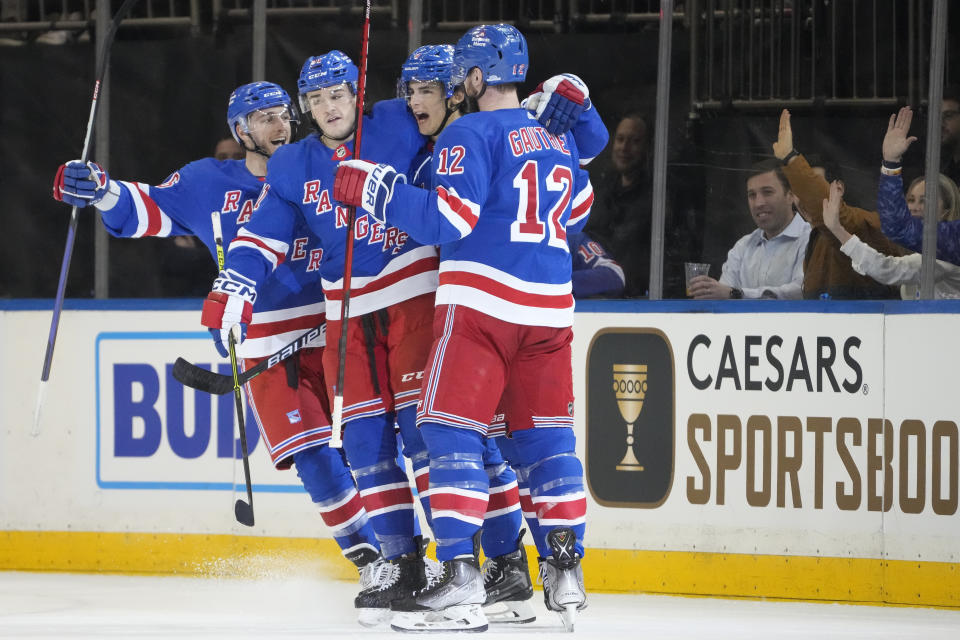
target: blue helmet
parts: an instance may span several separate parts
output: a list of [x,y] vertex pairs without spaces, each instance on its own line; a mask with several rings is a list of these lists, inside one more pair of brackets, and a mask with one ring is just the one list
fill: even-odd
[[529,62],[527,44],[523,35],[514,26],[503,24],[481,25],[470,29],[458,40],[454,53],[454,80],[457,84],[462,83],[471,69],[477,66],[482,71],[484,80],[489,85],[506,84],[524,81]]
[[356,94],[359,72],[357,67],[348,56],[338,50],[333,50],[323,55],[310,57],[306,60],[301,70],[297,83],[301,109],[306,113],[310,111],[305,99],[307,93],[320,89],[345,83],[349,84],[353,93]]
[[441,45],[427,45],[419,47],[408,57],[401,69],[401,76],[398,85],[398,97],[406,98],[408,89],[408,83],[412,81],[427,82],[439,82],[445,89],[445,94],[448,98],[453,95],[456,84],[453,80],[454,66],[454,46],[446,44]]
[[249,133],[249,129],[246,118],[252,112],[279,106],[286,107],[290,114],[291,122],[297,122],[296,112],[289,96],[283,88],[273,83],[260,81],[241,86],[234,90],[229,97],[227,112],[227,119],[231,133],[238,143],[243,145],[237,133],[235,125],[239,124],[242,131]]

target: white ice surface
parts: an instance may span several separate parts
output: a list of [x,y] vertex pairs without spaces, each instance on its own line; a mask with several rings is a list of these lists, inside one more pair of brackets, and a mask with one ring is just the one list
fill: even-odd
[[[352,606],[355,584],[304,578],[265,580],[0,572],[0,638],[175,638],[180,639],[241,638],[403,638],[388,628],[370,630],[357,626]],[[576,639],[595,638],[633,638],[647,640],[697,639],[769,640],[892,639],[960,640],[960,611],[914,608],[629,595],[590,594],[590,607],[581,613],[573,636],[564,633],[558,616],[545,611],[539,590],[533,597],[538,621],[522,626],[492,626],[487,635],[499,638]],[[430,634],[430,638],[477,637],[446,633]]]

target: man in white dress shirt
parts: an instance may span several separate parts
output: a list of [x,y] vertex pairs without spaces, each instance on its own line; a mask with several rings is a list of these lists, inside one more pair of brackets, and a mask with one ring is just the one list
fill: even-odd
[[690,295],[697,299],[802,299],[803,263],[811,227],[794,209],[795,198],[785,177],[778,165],[762,165],[747,179],[746,192],[750,213],[758,229],[741,238],[729,252],[719,280],[706,276],[697,276],[690,281]]

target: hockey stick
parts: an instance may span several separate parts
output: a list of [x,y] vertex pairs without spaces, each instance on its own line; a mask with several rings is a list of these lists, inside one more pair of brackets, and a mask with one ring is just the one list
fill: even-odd
[[[63,258],[60,271],[56,295],[38,392],[31,435],[36,436],[40,433],[40,415],[46,383],[49,379],[54,349],[58,331],[60,317],[64,301],[66,282],[72,256],[78,222],[78,207],[73,205],[70,219]],[[94,126],[100,89],[106,69],[110,51],[117,30],[124,17],[138,0],[125,0],[113,18],[103,40],[96,63],[96,73],[93,94],[80,161],[86,163],[88,159],[90,142]]]
[[[232,376],[223,375],[197,366],[178,356],[172,370],[172,374],[174,378],[186,386],[215,395],[220,395],[230,392],[234,387],[234,380]],[[292,342],[252,367],[238,374],[239,384],[243,385],[256,376],[296,353],[307,346],[322,335],[324,328],[322,324],[299,336]]]
[[[236,353],[236,345],[239,340],[239,325],[234,325],[231,329],[228,336],[228,347],[233,379],[233,387],[237,418],[240,435],[242,457],[248,502],[238,499],[235,504],[235,516],[237,521],[251,528],[254,524],[254,518],[252,500],[252,487],[247,444],[245,431],[244,414]],[[213,211],[211,215],[217,258],[218,270],[222,272],[225,262],[222,231],[219,211]]]
[[[343,406],[346,352],[353,251],[355,215],[355,207],[348,207],[348,222],[343,283],[343,297],[340,321],[340,334],[338,344],[338,367],[332,416],[332,433],[329,446],[337,448],[342,447],[342,414]],[[362,127],[370,22],[370,0],[366,0],[359,74],[357,105],[357,121],[353,158],[360,159]]]

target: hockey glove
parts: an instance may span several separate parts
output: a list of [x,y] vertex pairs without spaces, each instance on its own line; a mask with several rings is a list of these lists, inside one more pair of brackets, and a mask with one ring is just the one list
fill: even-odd
[[81,209],[88,204],[92,204],[102,211],[110,210],[116,203],[120,193],[118,185],[110,179],[108,174],[97,163],[90,161],[85,164],[79,160],[72,160],[60,166],[56,175],[53,187],[53,196],[56,200],[65,202]]
[[571,74],[561,74],[552,77],[537,87],[533,93],[521,105],[534,113],[539,121],[551,134],[562,135],[572,128],[585,110],[590,108],[589,92],[587,87],[578,76]]
[[207,327],[213,338],[218,352],[223,358],[228,356],[228,335],[234,325],[240,324],[240,337],[238,343],[242,343],[245,338],[247,326],[252,318],[252,309],[257,295],[255,282],[230,269],[220,272],[214,283],[211,291],[204,303],[202,311],[201,324]]
[[397,182],[406,183],[406,177],[387,164],[376,164],[363,160],[347,160],[339,163],[334,184],[334,199],[352,206],[359,206],[381,224],[386,224],[386,207],[392,197],[393,190]]

